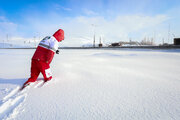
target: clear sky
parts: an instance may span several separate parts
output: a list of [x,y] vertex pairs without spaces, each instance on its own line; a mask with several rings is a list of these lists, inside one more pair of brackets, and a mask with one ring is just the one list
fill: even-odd
[[136,41],[140,41],[145,38],[149,39],[154,38],[156,43],[162,43],[162,39],[163,41],[171,43],[174,36],[176,37],[180,37],[180,0],[0,0],[0,42],[7,39],[7,34],[10,41],[27,41],[35,39],[39,40],[47,35],[51,35],[59,28],[64,29],[65,33],[65,40],[62,44],[62,46],[80,46],[84,44],[92,44],[93,36],[95,32],[97,42],[101,36],[104,43],[108,43],[122,41],[129,41],[129,39]]

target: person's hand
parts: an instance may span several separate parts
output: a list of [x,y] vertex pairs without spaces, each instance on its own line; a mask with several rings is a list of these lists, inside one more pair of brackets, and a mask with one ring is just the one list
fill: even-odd
[[59,50],[56,50],[56,54],[59,54]]

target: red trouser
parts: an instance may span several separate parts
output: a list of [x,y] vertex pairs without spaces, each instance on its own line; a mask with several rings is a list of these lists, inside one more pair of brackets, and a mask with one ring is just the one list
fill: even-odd
[[51,80],[52,78],[52,72],[51,74],[49,63],[44,62],[32,59],[31,68],[31,76],[28,80],[27,82],[35,82],[37,79],[40,73],[41,72],[43,76],[45,81]]

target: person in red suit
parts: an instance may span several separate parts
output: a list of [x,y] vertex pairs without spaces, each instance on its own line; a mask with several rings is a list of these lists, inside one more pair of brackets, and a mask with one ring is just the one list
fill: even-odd
[[50,68],[50,64],[53,58],[55,53],[58,54],[59,54],[58,45],[58,43],[64,40],[64,31],[61,29],[60,29],[54,33],[53,36],[48,36],[46,37],[42,40],[40,42],[32,58],[31,67],[31,76],[23,85],[22,89],[27,86],[31,83],[36,81],[41,72],[44,78],[44,82],[46,82],[52,79],[52,74]]

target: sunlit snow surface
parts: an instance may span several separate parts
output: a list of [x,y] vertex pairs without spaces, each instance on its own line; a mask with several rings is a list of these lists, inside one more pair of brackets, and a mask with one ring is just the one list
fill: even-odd
[[[9,120],[180,120],[180,50],[138,50],[134,49],[116,50],[60,50],[60,54],[55,56],[51,64],[51,68],[53,73],[53,80],[42,87],[35,87],[35,84],[21,92],[17,92],[20,86],[28,79],[30,72],[31,58],[35,50],[14,50],[16,49],[8,50],[0,49],[0,119]],[[38,78],[42,79],[42,75]]]

